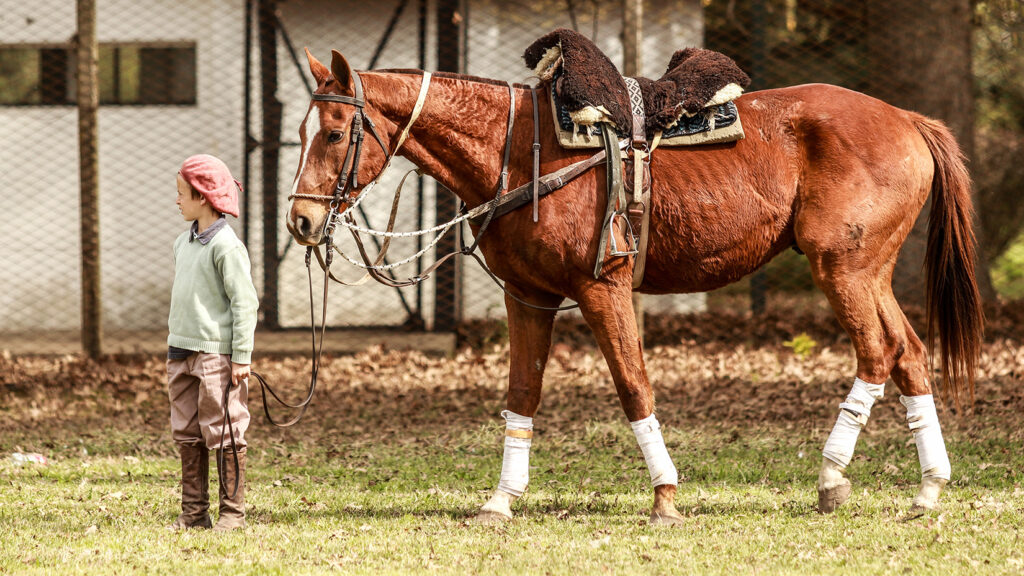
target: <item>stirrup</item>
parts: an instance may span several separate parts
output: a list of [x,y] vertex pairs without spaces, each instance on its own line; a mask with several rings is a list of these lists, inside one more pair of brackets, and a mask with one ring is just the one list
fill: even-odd
[[[638,254],[637,243],[637,239],[634,234],[629,218],[622,213],[617,211],[612,213],[608,226],[608,233],[610,240],[610,257],[624,257]],[[617,246],[614,231],[614,226],[616,215],[624,220],[626,227],[625,234],[628,246],[627,249],[620,251]]]

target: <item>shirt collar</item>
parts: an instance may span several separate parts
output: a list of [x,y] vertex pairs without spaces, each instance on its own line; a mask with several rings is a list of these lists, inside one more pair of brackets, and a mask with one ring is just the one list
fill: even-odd
[[189,241],[197,240],[203,245],[208,244],[212,239],[226,224],[226,217],[221,216],[200,234],[198,231],[198,221],[193,221],[190,232]]

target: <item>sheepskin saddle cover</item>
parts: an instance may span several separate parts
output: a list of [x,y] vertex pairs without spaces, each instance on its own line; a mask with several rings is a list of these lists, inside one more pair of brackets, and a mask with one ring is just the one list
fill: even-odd
[[[622,138],[630,134],[632,118],[627,87],[617,68],[599,48],[585,36],[563,27],[543,36],[528,47],[523,56],[525,62],[543,82],[549,83],[559,128],[589,135],[598,133],[597,123],[610,122]],[[636,78],[642,92],[646,119],[645,130],[648,141],[661,132],[663,145],[671,145],[670,138],[721,129],[738,123],[739,119],[733,100],[749,85],[750,79],[729,57],[714,51],[698,48],[688,48],[674,53],[664,75],[657,80],[640,77]],[[742,138],[742,129],[731,139]],[[703,140],[678,143],[710,143]]]

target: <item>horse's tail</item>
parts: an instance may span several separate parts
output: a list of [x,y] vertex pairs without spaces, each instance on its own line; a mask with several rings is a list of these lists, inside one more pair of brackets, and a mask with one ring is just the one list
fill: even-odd
[[964,156],[954,136],[943,123],[917,115],[913,122],[930,149],[935,168],[931,191],[932,204],[929,218],[926,260],[926,276],[927,340],[929,355],[934,349],[936,323],[940,343],[942,372],[945,381],[941,388],[944,401],[951,399],[958,407],[965,390],[973,403],[975,374],[980,353],[984,319],[981,299],[975,276],[975,238],[972,221],[971,183]]

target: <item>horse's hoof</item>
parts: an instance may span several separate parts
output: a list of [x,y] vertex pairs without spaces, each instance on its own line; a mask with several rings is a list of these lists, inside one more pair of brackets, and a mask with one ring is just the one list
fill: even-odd
[[923,479],[920,486],[919,491],[913,501],[911,510],[920,509],[921,514],[930,511],[939,509],[939,498],[943,489],[948,481],[941,478],[928,477]]
[[477,524],[490,525],[500,524],[512,520],[512,512],[510,506],[517,497],[499,489],[495,491],[489,501],[483,505],[474,520]]
[[672,510],[667,512],[653,512],[650,517],[649,524],[651,526],[677,526],[683,524],[684,518],[676,511]]
[[852,486],[849,480],[844,479],[842,483],[831,487],[818,490],[818,511],[824,513],[831,513],[848,500],[852,492]]
[[900,522],[906,522],[914,520],[922,517],[934,510],[916,505],[912,505],[908,512],[900,518]]
[[512,516],[498,512],[489,510],[482,510],[474,517],[474,523],[482,525],[499,525],[508,522],[512,520]]

